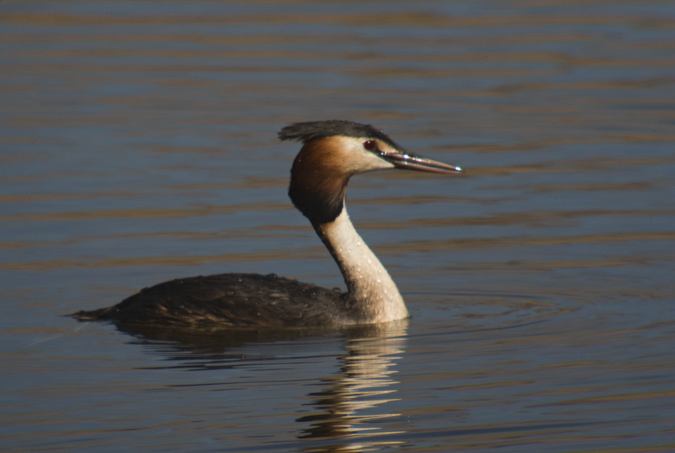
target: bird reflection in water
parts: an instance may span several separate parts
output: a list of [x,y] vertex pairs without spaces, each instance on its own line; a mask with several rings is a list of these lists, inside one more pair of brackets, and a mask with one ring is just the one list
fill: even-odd
[[404,442],[391,439],[392,434],[401,439],[402,431],[383,430],[382,420],[398,418],[400,414],[387,412],[385,404],[400,400],[396,396],[395,366],[404,352],[407,320],[379,326],[373,334],[368,336],[350,338],[347,345],[347,354],[340,358],[341,364],[340,373],[334,377],[322,379],[322,383],[331,385],[325,390],[310,394],[311,404],[319,411],[296,420],[301,423],[309,423],[311,427],[304,429],[301,439],[323,439],[321,443],[302,450],[308,452],[340,452],[369,451],[387,446],[399,445]]
[[[299,407],[293,411],[308,413],[295,421],[299,424],[298,443],[289,445],[289,450],[308,452],[363,452],[404,443],[405,432],[384,428],[395,423],[400,414],[388,412],[387,404],[400,400],[396,396],[398,382],[394,378],[397,363],[405,352],[408,319],[393,322],[350,328],[337,334],[345,339],[344,350],[338,354],[339,373],[311,382],[312,387],[320,386],[323,390],[307,394],[304,398],[308,401],[303,408]],[[276,354],[285,355],[283,347],[288,347],[295,358],[299,347],[317,337],[325,337],[325,331],[295,329],[226,330],[210,332],[148,326],[131,325],[121,330],[134,336],[136,341],[147,345],[155,352],[167,357],[170,369],[182,368],[193,371],[208,371],[242,368],[254,358],[258,349],[266,351],[262,356],[269,358],[271,344],[276,346]],[[242,355],[242,347],[249,351]],[[265,362],[262,358],[257,364]],[[316,360],[317,365],[323,362]]]

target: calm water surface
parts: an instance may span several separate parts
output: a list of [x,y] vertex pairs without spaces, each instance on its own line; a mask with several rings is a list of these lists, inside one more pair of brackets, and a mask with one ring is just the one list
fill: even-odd
[[[635,2],[424,1],[420,2],[149,2],[7,1],[0,3],[0,278],[2,283],[0,329],[0,448],[5,451],[350,451],[655,452],[675,450],[675,7],[666,0]],[[276,141],[276,132],[291,121],[342,118],[378,125],[409,150],[468,169],[457,178],[388,172],[354,178],[347,201],[353,221],[396,279],[414,317],[407,323],[338,332],[312,331],[193,333],[167,331],[120,332],[113,325],[76,322],[64,314],[111,305],[143,287],[176,277],[225,272],[272,272],[331,287],[342,285],[338,271],[303,217],[292,208],[285,194],[290,164],[299,147]]]

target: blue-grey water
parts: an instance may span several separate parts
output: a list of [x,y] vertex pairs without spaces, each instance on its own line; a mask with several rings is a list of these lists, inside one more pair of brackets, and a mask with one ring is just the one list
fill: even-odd
[[[7,451],[449,452],[453,451],[548,452],[675,452],[675,4],[670,1],[426,1],[296,2],[33,1],[0,2],[0,449]],[[177,277],[226,272],[275,273],[331,287],[343,285],[335,264],[285,194],[289,167],[299,146],[276,141],[276,131],[290,122],[337,118],[375,124],[411,151],[466,168],[458,178],[385,171],[353,178],[348,195],[350,217],[397,281],[413,316],[407,323],[344,331],[288,331],[233,333],[122,332],[109,324],[76,322],[66,314],[111,305],[143,287]]]

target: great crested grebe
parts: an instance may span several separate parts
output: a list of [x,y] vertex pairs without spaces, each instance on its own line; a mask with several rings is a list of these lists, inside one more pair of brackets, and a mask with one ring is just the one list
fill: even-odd
[[348,289],[346,293],[271,275],[245,274],[224,274],[177,279],[144,289],[112,307],[72,314],[78,320],[109,320],[119,324],[135,324],[194,327],[274,327],[297,326],[342,326],[388,322],[408,317],[406,306],[395,284],[384,267],[354,229],[345,207],[346,186],[351,176],[369,171],[396,168],[442,174],[461,173],[461,168],[421,157],[406,151],[382,132],[369,125],[338,120],[295,123],[279,131],[279,139],[301,141],[303,146],[293,163],[288,193],[295,207],[306,216],[340,268]]

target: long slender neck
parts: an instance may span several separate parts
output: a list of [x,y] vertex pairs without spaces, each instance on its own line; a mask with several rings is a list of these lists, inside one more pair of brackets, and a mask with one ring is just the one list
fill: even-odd
[[353,309],[360,318],[358,322],[386,322],[409,317],[404,301],[395,284],[384,267],[355,230],[343,204],[343,209],[336,219],[330,222],[313,224],[315,230],[326,246],[337,263],[343,275],[351,299],[354,304]]

